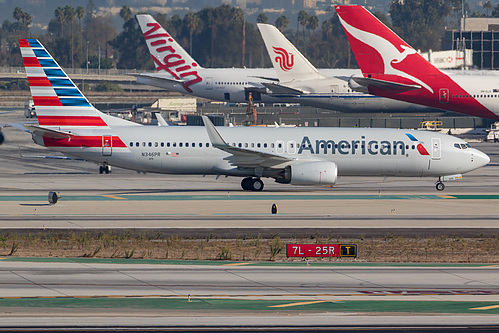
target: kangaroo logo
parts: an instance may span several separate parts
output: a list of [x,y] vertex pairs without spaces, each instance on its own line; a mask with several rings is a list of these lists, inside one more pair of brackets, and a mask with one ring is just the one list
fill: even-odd
[[151,46],[157,47],[156,49],[157,53],[170,52],[163,58],[163,62],[152,54],[151,53],[152,58],[155,63],[157,71],[164,70],[173,76],[177,80],[185,79],[187,77],[193,77],[189,80],[181,82],[184,89],[190,93],[193,92],[190,86],[202,81],[202,79],[196,70],[190,70],[194,67],[199,66],[194,62],[190,65],[183,59],[171,45],[164,46],[167,42],[172,42],[173,40],[170,35],[165,32],[161,32],[153,34],[155,31],[161,29],[161,26],[157,23],[148,23],[147,26],[152,28],[143,34],[147,42],[149,39],[162,38],[151,42]]
[[294,56],[292,53],[288,53],[285,49],[277,47],[273,47],[274,52],[278,55],[275,57],[275,61],[279,64],[280,68],[284,71],[288,71],[292,69],[294,64]]
[[389,75],[395,75],[409,79],[419,84],[432,93],[434,92],[431,87],[419,79],[403,71],[393,68],[392,64],[397,64],[403,62],[407,56],[418,53],[412,48],[405,45],[399,45],[404,50],[401,52],[391,43],[387,40],[377,35],[356,28],[346,23],[339,15],[339,18],[343,26],[348,33],[361,42],[368,45],[376,50],[380,55],[383,60],[384,68],[384,74]]

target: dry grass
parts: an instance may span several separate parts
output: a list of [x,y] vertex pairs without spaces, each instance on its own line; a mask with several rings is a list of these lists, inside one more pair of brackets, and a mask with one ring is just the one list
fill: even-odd
[[88,233],[60,232],[49,231],[40,233],[18,234],[0,233],[0,256],[33,257],[73,257],[155,259],[215,260],[252,261],[286,260],[285,243],[314,243],[319,244],[352,243],[358,246],[358,261],[373,262],[436,262],[495,263],[499,262],[499,235],[487,237],[469,238],[447,237],[411,238],[388,235],[382,238],[343,239],[329,236],[325,237],[282,239],[278,237],[265,239],[260,236],[242,237],[235,239],[217,239],[212,236],[205,238],[182,238],[157,234],[142,233],[135,235],[131,232],[116,233],[112,232]]

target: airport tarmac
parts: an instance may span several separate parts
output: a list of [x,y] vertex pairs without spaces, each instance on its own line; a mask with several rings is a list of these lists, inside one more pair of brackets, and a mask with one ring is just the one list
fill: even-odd
[[[261,229],[272,229],[291,234],[302,228],[328,230],[353,235],[393,232],[403,234],[427,230],[429,234],[451,233],[469,236],[499,232],[499,216],[495,207],[499,199],[499,145],[492,143],[472,143],[491,157],[489,165],[464,175],[462,180],[446,183],[446,191],[435,191],[435,178],[426,178],[341,177],[334,188],[305,187],[277,184],[267,178],[263,192],[253,193],[240,189],[240,179],[234,178],[152,174],[140,174],[134,171],[114,168],[111,174],[98,174],[98,165],[86,161],[40,158],[61,155],[34,144],[29,135],[12,128],[5,128],[6,141],[0,148],[0,228],[9,229],[25,228],[32,229],[48,228],[79,229],[112,228],[159,228],[174,229],[185,234],[193,230],[210,232],[214,230],[235,229],[242,231],[255,231]],[[48,205],[47,195],[49,191],[61,192],[62,197],[56,205]],[[17,112],[2,116],[5,122],[22,120]],[[278,215],[271,215],[272,204],[278,205]]]
[[152,263],[135,264],[125,260],[57,259],[24,260],[13,258],[0,258],[0,328],[17,327],[90,327],[94,326],[137,327],[164,326],[187,327],[276,327],[353,326],[392,325],[429,326],[482,325],[499,326],[498,265],[402,265],[390,267],[382,265],[344,265],[333,263],[307,266],[303,263],[285,264],[190,262],[186,264]]

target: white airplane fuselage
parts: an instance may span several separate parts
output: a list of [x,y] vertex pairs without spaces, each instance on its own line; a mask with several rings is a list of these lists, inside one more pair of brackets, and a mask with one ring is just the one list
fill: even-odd
[[[274,68],[198,68],[197,72],[202,81],[189,86],[190,93],[179,83],[163,79],[171,76],[167,73],[152,73],[142,74],[137,77],[137,83],[149,85],[172,91],[203,98],[231,103],[245,103],[249,100],[247,91],[252,91],[253,102],[274,103],[294,103],[343,112],[414,112],[426,110],[429,108],[413,104],[354,91],[348,85],[348,81],[331,77],[325,82],[316,81],[306,82],[301,81],[296,83],[296,87],[302,89],[308,89],[309,93],[305,95],[287,94],[267,94],[266,89],[261,83],[277,83]],[[330,76],[348,74],[358,74],[360,70],[328,69],[318,70],[324,75]]]

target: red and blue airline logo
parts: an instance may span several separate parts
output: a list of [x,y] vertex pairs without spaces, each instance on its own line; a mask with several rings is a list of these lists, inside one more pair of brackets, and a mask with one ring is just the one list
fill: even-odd
[[[422,155],[430,155],[423,145],[420,143],[419,143],[416,148],[417,148],[418,152]],[[412,134],[406,133],[406,135],[410,140],[414,142],[418,142],[419,140],[416,139]]]

